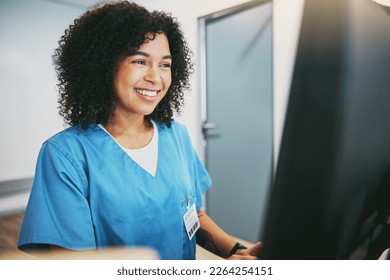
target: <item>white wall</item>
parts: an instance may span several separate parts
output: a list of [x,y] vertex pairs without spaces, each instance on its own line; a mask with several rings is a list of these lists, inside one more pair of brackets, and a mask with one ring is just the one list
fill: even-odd
[[83,10],[44,1],[18,0],[0,0],[0,125],[0,182],[33,176],[37,155],[42,142],[51,135],[63,128],[62,121],[57,114],[57,98],[55,87],[57,80],[52,66],[51,57],[65,26],[69,25],[72,19]]
[[276,166],[283,129],[287,104],[288,100],[291,81],[294,65],[303,9],[304,4],[304,0],[274,0],[273,19],[273,80],[274,102],[274,166]]

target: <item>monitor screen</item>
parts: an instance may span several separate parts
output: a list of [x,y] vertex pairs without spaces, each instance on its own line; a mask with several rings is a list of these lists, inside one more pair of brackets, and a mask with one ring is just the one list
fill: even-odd
[[264,229],[261,235],[264,246],[259,258],[264,259],[377,259],[390,244],[390,8],[378,4],[371,0],[329,0],[325,1],[305,1],[304,9],[284,128],[274,180],[268,203]]

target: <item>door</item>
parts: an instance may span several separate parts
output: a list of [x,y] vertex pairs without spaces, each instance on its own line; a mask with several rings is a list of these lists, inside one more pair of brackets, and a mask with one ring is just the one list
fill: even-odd
[[254,242],[259,240],[268,191],[270,186],[272,170],[273,129],[272,120],[272,1],[253,1],[246,4],[199,19],[201,34],[205,43],[201,47],[202,66],[203,110],[203,130],[206,143],[205,156],[206,166],[213,180],[213,186],[206,196],[206,211],[220,226],[230,234]]

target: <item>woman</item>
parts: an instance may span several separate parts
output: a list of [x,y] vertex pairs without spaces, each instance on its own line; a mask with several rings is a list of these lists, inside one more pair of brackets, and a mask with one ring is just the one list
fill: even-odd
[[183,102],[183,91],[189,87],[189,76],[192,71],[191,55],[178,24],[171,16],[162,12],[150,12],[141,6],[123,1],[95,7],[76,20],[63,35],[55,52],[54,59],[59,80],[59,107],[61,115],[70,127],[48,139],[43,145],[39,154],[33,186],[19,238],[19,248],[23,250],[38,248],[85,250],[116,246],[147,246],[156,249],[162,259],[195,259],[196,238],[199,244],[224,258],[239,259],[255,259],[261,245],[257,244],[248,250],[234,241],[201,210],[203,193],[211,186],[211,181],[192,146],[186,128],[173,120],[173,112],[179,113]]

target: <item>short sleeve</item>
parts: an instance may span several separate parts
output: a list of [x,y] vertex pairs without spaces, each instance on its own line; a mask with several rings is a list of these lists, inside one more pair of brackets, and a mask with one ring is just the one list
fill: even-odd
[[39,153],[33,185],[20,232],[18,246],[22,250],[37,247],[47,244],[55,245],[74,250],[92,249],[96,248],[94,230],[88,200],[88,192],[86,175],[76,158],[73,159],[66,155],[56,146],[52,143],[45,141]]
[[212,183],[212,181],[206,169],[200,159],[195,150],[194,151],[194,168],[195,180],[196,198],[197,196],[196,203],[196,207],[198,211],[201,209],[203,202],[203,194],[211,187]]

